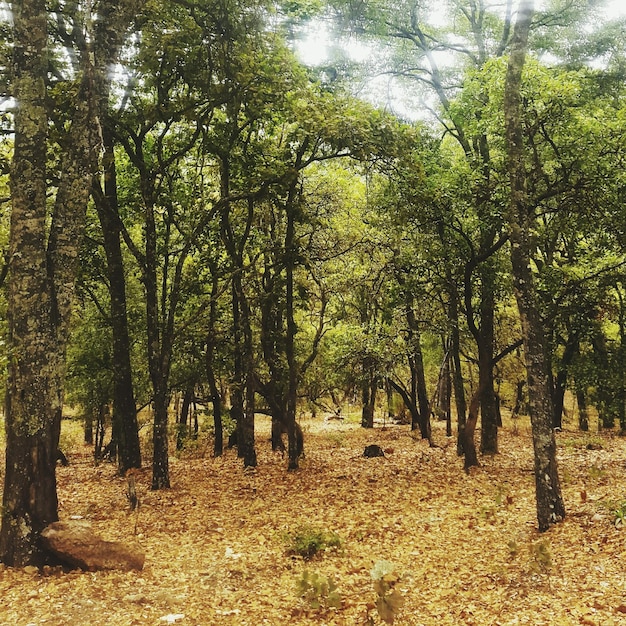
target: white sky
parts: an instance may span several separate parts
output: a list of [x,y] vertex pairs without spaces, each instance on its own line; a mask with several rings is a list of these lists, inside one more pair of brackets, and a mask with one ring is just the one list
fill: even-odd
[[[404,88],[388,76],[380,76],[369,79],[366,90],[376,102],[387,102],[397,114],[404,116],[408,119],[425,118],[431,119],[432,114],[423,102],[416,102],[414,98],[410,98],[410,106],[406,101],[406,94]],[[329,61],[329,50],[333,43],[331,34],[325,23],[317,22],[310,26],[307,37],[298,44],[298,53],[303,63],[314,66],[323,64]],[[351,59],[356,62],[367,63],[374,53],[373,48],[357,41],[353,40],[348,43],[347,48]],[[615,19],[626,15],[626,0],[609,0],[598,16],[600,20]],[[446,65],[445,59],[439,59],[442,68]],[[544,0],[537,0],[537,7],[542,4]]]
[[[307,65],[316,65],[324,63],[328,58],[327,51],[332,41],[331,36],[325,25],[318,23],[311,27],[307,37],[298,44],[298,53],[303,63]],[[602,10],[602,17],[610,19],[626,16],[626,0],[608,0]],[[362,62],[366,61],[371,54],[371,49],[361,43],[354,41],[349,46],[350,56],[353,61]],[[537,6],[542,5],[542,0],[538,0]]]

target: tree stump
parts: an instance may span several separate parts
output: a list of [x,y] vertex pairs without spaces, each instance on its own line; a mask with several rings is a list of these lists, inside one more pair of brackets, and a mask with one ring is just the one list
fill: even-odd
[[374,444],[370,444],[365,447],[363,454],[363,456],[367,458],[384,457],[385,455],[383,449],[378,445]]

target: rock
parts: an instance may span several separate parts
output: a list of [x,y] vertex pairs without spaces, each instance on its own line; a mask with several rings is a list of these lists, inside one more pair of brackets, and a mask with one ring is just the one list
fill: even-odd
[[143,569],[145,554],[135,545],[112,541],[107,541],[94,534],[92,528],[87,522],[74,520],[56,522],[46,527],[41,534],[43,548],[55,555],[64,562],[74,567],[89,571],[108,570],[121,570],[126,571]]

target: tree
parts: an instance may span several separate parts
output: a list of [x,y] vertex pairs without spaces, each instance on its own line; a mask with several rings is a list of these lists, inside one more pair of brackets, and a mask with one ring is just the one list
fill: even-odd
[[94,72],[88,43],[78,35],[85,22],[80,10],[75,15],[76,35],[75,44],[80,66],[65,133],[58,127],[63,154],[50,224],[48,229],[46,161],[48,140],[48,76],[49,56],[46,5],[38,0],[25,0],[13,4],[14,42],[12,89],[16,102],[14,151],[11,178],[12,209],[9,257],[8,308],[8,333],[9,369],[6,404],[7,449],[0,543],[0,557],[4,563],[17,566],[41,562],[42,556],[37,537],[46,525],[58,519],[55,470],[61,419],[65,357],[76,265],[87,203],[89,182],[95,168],[99,143]]
[[511,244],[511,258],[515,290],[522,325],[534,450],[537,511],[539,530],[544,531],[565,517],[565,509],[561,491],[556,458],[556,442],[552,426],[553,412],[546,357],[546,346],[535,286],[535,279],[530,268],[531,256],[531,230],[533,213],[528,200],[521,111],[521,92],[522,76],[534,7],[534,0],[521,0],[515,25],[505,84],[504,107],[506,134],[507,160],[510,183],[509,229]]
[[119,473],[124,474],[128,469],[141,467],[141,454],[138,431],[137,412],[133,382],[131,360],[131,346],[127,310],[126,282],[121,242],[121,230],[118,206],[115,159],[111,117],[108,111],[107,103],[103,103],[100,119],[104,120],[103,138],[105,155],[103,160],[104,180],[94,179],[92,189],[92,194],[98,214],[101,227],[103,246],[106,256],[107,282],[110,301],[110,310],[109,319],[112,331],[113,373],[113,405],[111,445],[117,458]]

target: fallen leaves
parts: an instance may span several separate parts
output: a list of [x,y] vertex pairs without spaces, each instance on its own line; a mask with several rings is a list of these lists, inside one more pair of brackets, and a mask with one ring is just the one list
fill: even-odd
[[[130,512],[127,480],[117,477],[111,465],[94,466],[89,450],[77,444],[70,454],[71,465],[58,471],[61,518],[87,519],[101,536],[114,540],[138,539],[147,555],[146,566],[140,574],[113,572],[64,574],[52,569],[45,574],[0,567],[0,624],[143,626],[162,623],[220,626],[343,624],[350,626],[381,622],[376,606],[382,600],[370,573],[378,561],[392,564],[393,583],[383,607],[403,626],[441,625],[586,624],[618,625],[626,623],[626,579],[623,575],[626,529],[615,529],[613,513],[626,497],[626,478],[621,467],[626,456],[626,440],[605,435],[600,449],[587,449],[582,433],[560,433],[559,460],[568,511],[566,520],[541,537],[536,531],[533,475],[524,469],[532,466],[532,447],[528,430],[520,425],[517,437],[507,427],[501,431],[500,454],[486,459],[467,477],[453,445],[431,448],[402,426],[364,431],[354,424],[305,422],[307,455],[299,472],[286,472],[285,461],[268,448],[269,424],[260,417],[258,432],[259,467],[245,473],[233,450],[216,460],[183,453],[171,466],[172,490],[152,492],[148,468],[134,474],[139,511]],[[342,538],[341,550],[324,551],[308,562],[285,552],[284,534],[304,525],[336,533]],[[305,605],[296,585],[307,569],[309,586],[317,588],[319,609]],[[362,458],[362,450],[373,440],[388,454],[383,458]],[[446,443],[440,423],[435,423],[435,441]]]

